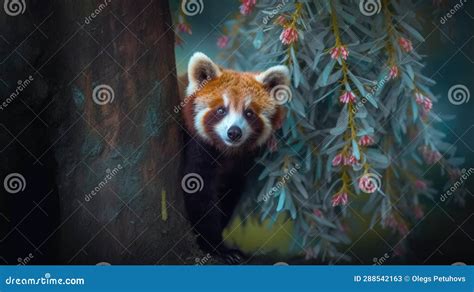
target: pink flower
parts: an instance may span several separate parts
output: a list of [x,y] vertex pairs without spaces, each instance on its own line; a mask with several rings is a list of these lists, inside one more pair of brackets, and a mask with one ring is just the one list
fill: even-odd
[[424,214],[424,212],[421,206],[417,205],[414,207],[414,211],[415,217],[416,219],[420,219],[423,218]]
[[335,166],[339,166],[341,163],[343,159],[343,155],[342,154],[338,154],[333,158],[332,163],[332,165]]
[[401,47],[402,47],[405,52],[410,52],[414,49],[413,48],[411,41],[402,37],[400,38],[399,39],[399,43]]
[[256,0],[241,0],[242,4],[240,7],[240,13],[243,15],[247,15],[251,13],[253,9],[253,8],[256,4]]
[[190,26],[186,23],[179,23],[177,26],[178,31],[189,34],[190,35],[192,35],[192,31]]
[[421,92],[416,92],[415,95],[416,103],[420,105],[422,105],[424,102],[425,96],[420,93]]
[[425,97],[423,101],[423,107],[425,111],[426,112],[432,111],[431,110],[433,105],[431,99],[427,97]]
[[354,157],[356,156],[351,155],[349,156],[347,156],[343,157],[343,165],[354,165],[357,161],[358,160]]
[[355,102],[355,95],[351,92],[346,91],[339,97],[339,101],[342,103],[346,104],[350,102]]
[[422,191],[427,189],[427,185],[425,181],[421,180],[416,180],[414,184],[416,189],[420,190]]
[[288,45],[297,41],[298,39],[298,32],[295,28],[291,27],[288,27],[283,30],[279,38],[282,43],[286,45]]
[[229,37],[225,35],[222,36],[217,39],[217,46],[222,49],[226,47],[227,47],[229,41]]
[[364,174],[359,180],[359,187],[363,192],[368,193],[374,193],[380,186],[380,179],[376,176],[372,174]]
[[421,149],[421,153],[423,157],[423,158],[427,164],[433,164],[439,161],[442,157],[441,153],[439,151],[430,149],[426,146],[422,146]]
[[332,196],[331,203],[333,207],[341,205],[346,205],[348,202],[348,194],[345,192],[339,192]]
[[313,214],[317,217],[321,217],[319,218],[323,217],[323,213],[318,209],[314,209],[313,212]]
[[405,223],[402,222],[397,220],[393,215],[391,215],[384,220],[384,225],[387,227],[389,227],[396,230],[397,231],[403,236],[405,236],[409,232],[408,228]]
[[331,57],[332,59],[336,59],[340,57],[338,56],[342,56],[343,59],[346,60],[349,54],[349,52],[345,46],[342,46],[338,47],[334,47],[331,51]]
[[275,22],[278,24],[282,25],[283,27],[287,22],[287,18],[283,15],[279,15],[281,16],[278,16]]
[[364,146],[372,145],[374,143],[374,139],[371,137],[367,135],[365,135],[361,137],[359,141],[359,145]]
[[390,68],[389,75],[389,79],[393,79],[397,77],[398,77],[398,67],[395,65],[394,65]]

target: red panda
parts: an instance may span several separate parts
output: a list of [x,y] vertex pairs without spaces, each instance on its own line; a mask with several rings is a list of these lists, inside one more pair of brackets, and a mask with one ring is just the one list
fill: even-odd
[[220,256],[229,263],[239,263],[243,257],[239,251],[230,249],[223,244],[222,231],[229,221],[241,195],[246,175],[254,165],[254,161],[260,149],[264,147],[274,132],[281,127],[285,114],[284,108],[274,94],[274,89],[278,86],[289,86],[289,72],[286,66],[274,66],[261,73],[239,72],[218,67],[209,57],[197,51],[189,60],[187,75],[182,80],[186,88],[181,88],[182,96],[182,114],[185,125],[185,142],[183,178],[190,174],[198,175],[203,185],[196,191],[190,191],[184,188],[186,208],[192,225],[198,236],[198,242],[202,249]]

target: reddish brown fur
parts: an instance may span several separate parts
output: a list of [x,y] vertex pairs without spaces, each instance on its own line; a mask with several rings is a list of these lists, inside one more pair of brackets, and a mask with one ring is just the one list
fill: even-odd
[[[269,115],[273,130],[277,130],[281,127],[285,113],[283,107],[277,104],[270,95],[267,89],[259,82],[255,80],[256,73],[238,72],[221,68],[222,74],[218,77],[209,81],[190,96],[184,97],[183,117],[187,128],[194,137],[196,134],[196,129],[194,129],[194,118],[195,114],[194,109],[196,99],[205,102],[210,108],[215,109],[223,105],[223,101],[222,96],[226,93],[231,103],[241,110],[244,107],[245,97],[251,96],[252,98],[249,108],[253,110],[257,115],[263,112],[274,112],[273,115]],[[207,131],[211,137],[213,134],[212,127],[218,121],[213,116],[212,110],[204,118]],[[180,77],[181,91],[183,95],[188,84],[187,76]],[[259,133],[263,127],[262,121],[254,121],[252,126]],[[256,141],[259,137],[250,137],[248,145]],[[218,147],[223,145],[214,145]]]

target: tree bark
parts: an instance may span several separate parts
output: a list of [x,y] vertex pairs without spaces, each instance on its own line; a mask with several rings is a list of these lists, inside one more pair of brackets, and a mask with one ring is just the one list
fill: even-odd
[[59,235],[59,264],[94,264],[102,262],[113,264],[171,264],[194,263],[194,258],[200,254],[194,242],[194,236],[186,219],[180,185],[179,169],[181,161],[182,144],[178,117],[172,111],[179,101],[174,55],[174,39],[168,1],[88,1],[53,1],[47,4],[39,1],[54,13],[45,25],[48,37],[38,70],[44,75],[49,88],[47,116],[52,124],[50,146],[46,153],[55,153],[56,181],[59,203],[59,222],[51,236]]

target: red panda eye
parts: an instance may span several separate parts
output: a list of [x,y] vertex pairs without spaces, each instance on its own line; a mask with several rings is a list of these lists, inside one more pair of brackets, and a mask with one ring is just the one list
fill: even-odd
[[226,109],[223,107],[219,107],[217,110],[217,114],[222,115],[224,115],[226,113]]
[[251,110],[246,110],[245,113],[245,115],[249,118],[253,117],[254,116],[254,112]]

